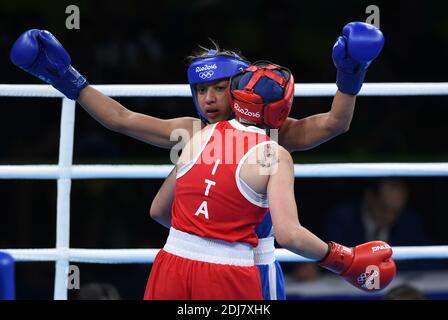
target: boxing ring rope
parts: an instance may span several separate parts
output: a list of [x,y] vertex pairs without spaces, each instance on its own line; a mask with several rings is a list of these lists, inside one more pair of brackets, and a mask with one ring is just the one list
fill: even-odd
[[[45,248],[43,249],[10,249],[2,250],[12,255],[16,262],[58,261],[60,259],[66,259],[71,262],[86,263],[121,264],[129,263],[130,264],[141,264],[152,263],[160,249],[87,249],[71,248],[67,250],[61,250],[53,248]],[[398,247],[393,247],[393,258],[397,261],[401,260],[438,259],[448,259],[448,245],[442,246],[420,246]],[[275,255],[278,260],[282,262],[300,262],[313,261],[293,253],[285,249],[276,249]]]
[[[448,176],[448,162],[440,162],[436,163],[343,163],[307,164],[295,164],[294,168],[295,177],[306,178],[362,177],[374,177],[397,176],[406,177],[427,176]],[[71,179],[164,179],[173,168],[173,165],[72,165],[70,169]],[[0,179],[8,179],[47,180],[58,179],[66,174],[58,165],[0,165]]]
[[[362,88],[358,96],[410,96],[433,95],[448,95],[448,82],[431,82],[417,83],[365,83]],[[113,97],[191,97],[191,91],[189,85],[178,84],[172,85],[92,85],[97,89],[107,95]],[[0,96],[21,97],[64,97],[61,93],[49,85],[16,85],[0,84]],[[321,84],[295,84],[295,97],[315,97],[334,96],[337,89],[335,83],[323,83]]]
[[[17,262],[34,261],[56,261],[54,300],[67,300],[67,290],[66,281],[69,262],[94,263],[152,263],[159,249],[77,249],[69,247],[70,231],[70,199],[71,183],[72,179],[137,178],[166,178],[173,165],[72,165],[75,110],[75,102],[64,97],[50,85],[12,85],[2,84],[0,88],[0,97],[57,97],[62,98],[61,130],[58,165],[0,165],[0,179],[57,179],[57,202],[56,247],[45,249],[0,249],[11,254]],[[356,177],[401,176],[448,176],[448,163],[363,163],[329,164],[305,164],[295,165],[295,177]],[[428,95],[448,95],[448,83],[365,83],[359,95],[364,96],[405,96]],[[95,88],[110,96],[117,97],[190,97],[191,93],[188,85],[96,85]],[[426,247],[394,247],[394,259],[400,260],[415,259],[441,259],[448,258],[448,246],[430,246]],[[329,84],[296,84],[296,96],[308,97],[333,96],[337,89],[335,83]],[[276,249],[276,255],[280,262],[298,262],[307,260],[284,249]]]

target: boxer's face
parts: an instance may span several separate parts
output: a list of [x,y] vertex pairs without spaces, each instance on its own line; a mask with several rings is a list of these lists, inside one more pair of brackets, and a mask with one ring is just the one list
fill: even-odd
[[218,80],[213,82],[201,83],[196,85],[197,96],[197,100],[202,113],[206,116],[210,123],[215,123],[221,121],[225,121],[229,119],[231,111],[230,104],[229,106],[228,92],[229,80]]

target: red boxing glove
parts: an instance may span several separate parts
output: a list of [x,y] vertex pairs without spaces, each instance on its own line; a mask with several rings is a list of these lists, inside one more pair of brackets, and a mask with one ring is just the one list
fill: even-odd
[[357,246],[353,248],[349,248],[333,242],[329,242],[329,254],[318,264],[321,266],[340,275],[351,284],[360,289],[367,291],[376,291],[384,289],[393,279],[396,273],[396,265],[392,258],[392,249],[388,244],[382,241],[372,241]]

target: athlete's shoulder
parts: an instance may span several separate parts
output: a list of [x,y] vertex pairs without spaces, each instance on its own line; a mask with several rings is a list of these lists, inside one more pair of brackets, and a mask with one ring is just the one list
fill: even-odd
[[286,165],[287,166],[293,166],[293,160],[289,151],[277,143],[272,143],[263,145],[263,152],[264,158],[270,163],[271,173],[272,174],[276,173],[280,163],[282,167]]
[[291,155],[289,151],[285,148],[282,146],[278,144],[275,145],[278,147],[278,157],[280,162],[282,161],[288,164],[293,164],[293,160]]

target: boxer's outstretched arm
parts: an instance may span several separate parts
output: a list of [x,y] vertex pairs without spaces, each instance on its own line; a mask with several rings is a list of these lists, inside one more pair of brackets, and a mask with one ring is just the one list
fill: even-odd
[[191,137],[193,130],[193,123],[200,120],[190,117],[184,117],[166,120],[131,111],[112,98],[106,96],[91,86],[88,86],[81,91],[77,101],[92,117],[109,129],[124,134],[153,145],[164,148],[170,148],[176,144],[177,140],[170,141],[171,133],[177,129],[184,130],[187,135]]
[[70,99],[78,101],[88,113],[105,126],[110,129],[127,135],[147,143],[166,148],[170,148],[179,141],[170,141],[171,133],[176,129],[185,129],[183,133],[176,132],[178,136],[192,135],[194,118],[181,118],[164,120],[130,111],[114,100],[104,95],[90,86],[86,78],[81,75],[71,64],[71,57],[60,42],[49,32],[45,30],[32,29],[23,33],[14,43],[10,52],[10,59],[15,65],[45,82],[50,84]]
[[338,37],[333,47],[332,58],[337,71],[336,83],[338,90],[334,98],[330,112],[316,115],[300,120],[289,119],[280,130],[279,139],[280,144],[286,147],[289,151],[310,149],[348,130],[352,119],[355,103],[355,97],[359,92],[363,84],[366,72],[374,59],[378,56],[382,49],[384,44],[384,37],[381,31],[374,26],[361,22],[352,22],[343,27],[342,35]]
[[355,106],[356,96],[350,95],[337,91],[332,104],[330,112],[313,115],[302,119],[288,118],[283,125],[279,132],[279,143],[289,151],[301,151],[311,149],[339,135],[348,131],[353,117]]

